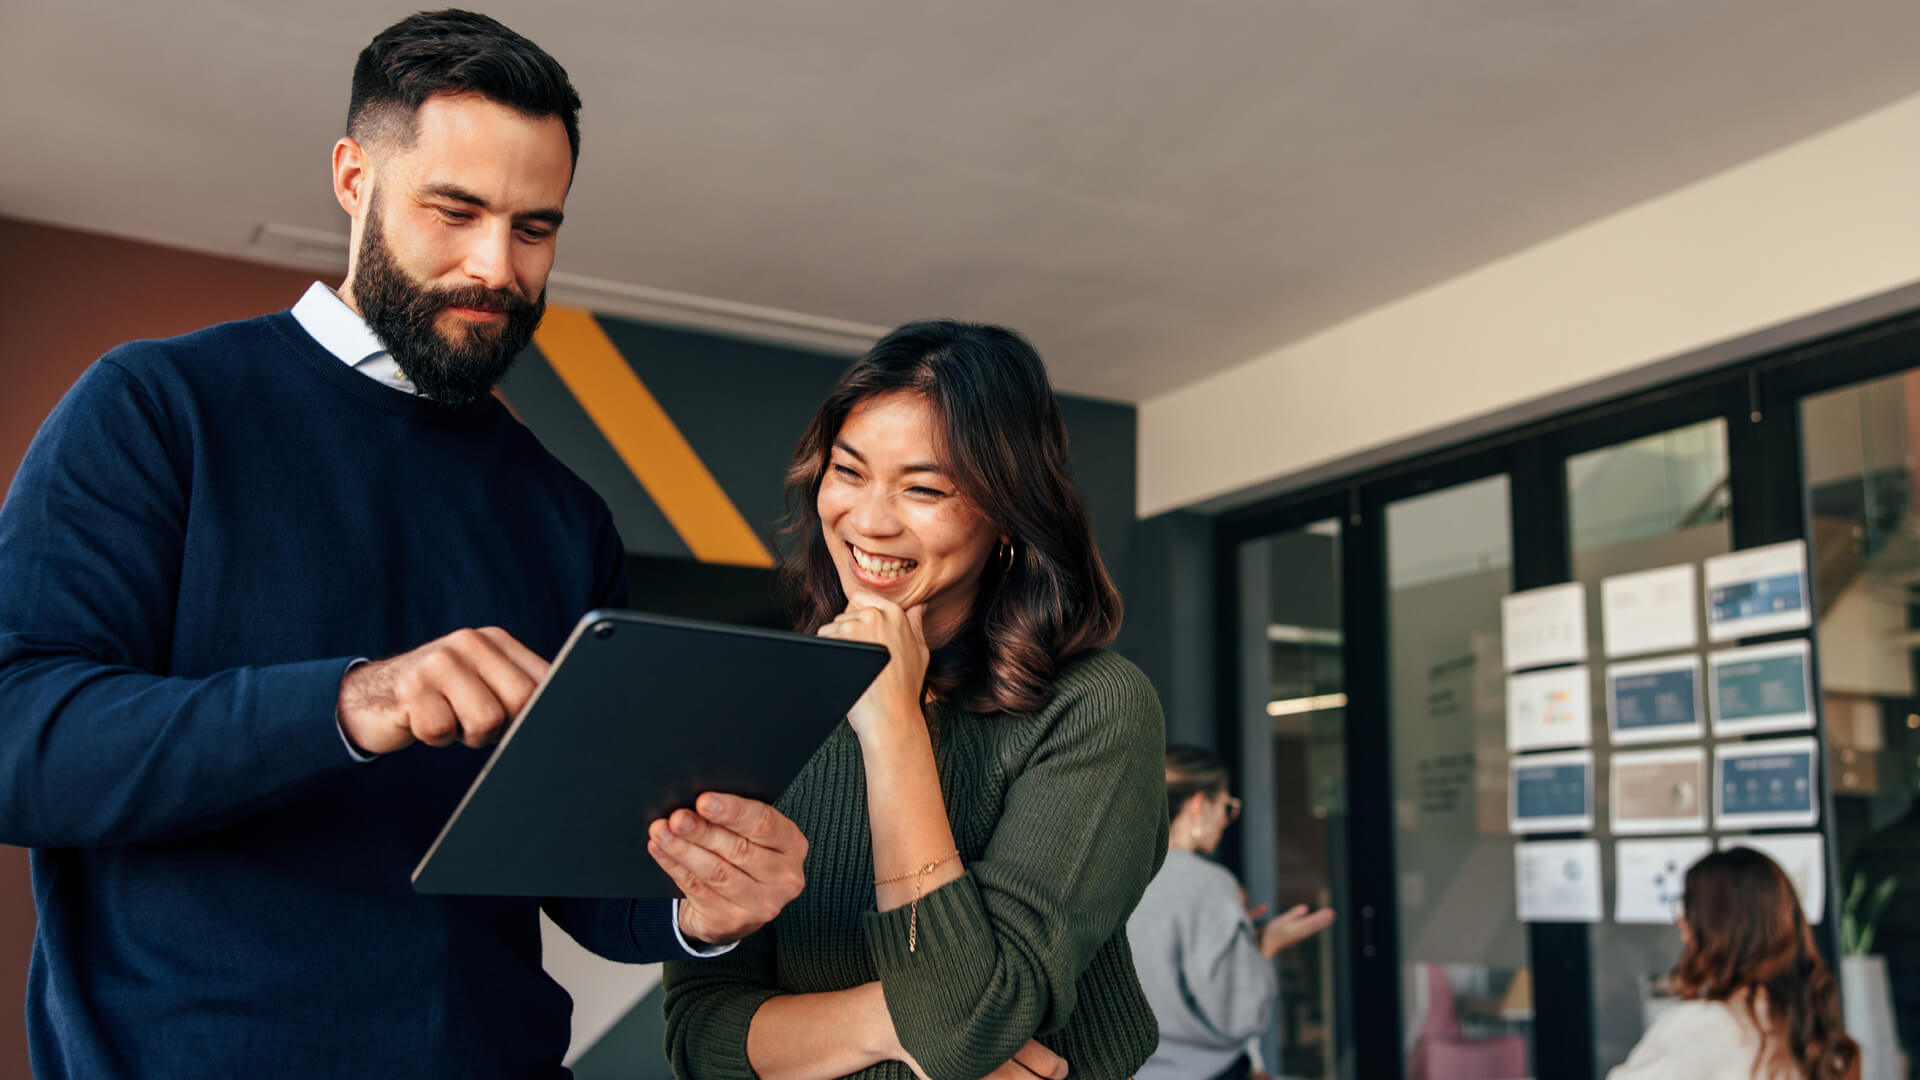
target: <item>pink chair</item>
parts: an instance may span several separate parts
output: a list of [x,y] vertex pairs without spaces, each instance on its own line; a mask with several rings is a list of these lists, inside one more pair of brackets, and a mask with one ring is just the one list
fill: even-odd
[[1515,1034],[1472,1040],[1462,1038],[1453,992],[1442,965],[1426,965],[1428,993],[1427,1010],[1409,1060],[1409,1080],[1521,1080],[1529,1075],[1526,1040]]

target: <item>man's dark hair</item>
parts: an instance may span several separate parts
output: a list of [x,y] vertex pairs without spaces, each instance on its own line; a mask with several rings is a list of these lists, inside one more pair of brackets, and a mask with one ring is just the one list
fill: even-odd
[[489,16],[456,9],[414,14],[379,33],[359,55],[354,70],[346,133],[363,143],[382,135],[398,135],[404,144],[412,141],[415,111],[433,95],[471,93],[531,117],[559,116],[564,125],[575,165],[579,150],[578,114],[581,102],[563,67],[535,44]]

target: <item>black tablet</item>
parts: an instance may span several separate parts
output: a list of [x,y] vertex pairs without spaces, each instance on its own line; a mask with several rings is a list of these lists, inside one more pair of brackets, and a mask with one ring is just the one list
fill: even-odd
[[710,790],[774,802],[889,660],[884,646],[620,611],[596,611],[582,617],[536,692],[496,749],[413,874],[414,889],[426,893],[553,897],[663,897],[677,895],[673,883],[647,852],[647,825]]

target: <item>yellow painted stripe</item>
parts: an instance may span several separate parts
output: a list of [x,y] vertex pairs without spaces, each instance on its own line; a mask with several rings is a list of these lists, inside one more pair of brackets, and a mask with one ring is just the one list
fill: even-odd
[[696,557],[703,562],[763,567],[773,566],[773,557],[684,437],[589,311],[550,306],[534,339],[546,359]]

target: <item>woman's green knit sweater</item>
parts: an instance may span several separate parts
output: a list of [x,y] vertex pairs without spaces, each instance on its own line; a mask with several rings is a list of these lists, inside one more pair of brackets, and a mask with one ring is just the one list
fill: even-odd
[[[1164,724],[1154,689],[1136,667],[1114,653],[1094,650],[1059,673],[1052,702],[1032,714],[973,715],[935,705],[929,710],[945,804],[966,872],[919,900],[917,951],[908,952],[909,906],[877,914],[864,769],[857,737],[843,721],[777,804],[809,838],[805,891],[772,923],[724,957],[665,966],[667,1051],[682,1080],[752,1079],[745,1046],[750,1022],[759,1005],[777,994],[840,991],[879,979],[902,1043],[934,1080],[980,1080],[1035,1037],[1067,1059],[1074,1080],[1122,1080],[1147,1059],[1157,1043],[1157,1026],[1135,974],[1123,927],[1166,853],[1168,824],[1164,792]],[[913,1080],[906,1065],[889,1061],[858,1075]]]

